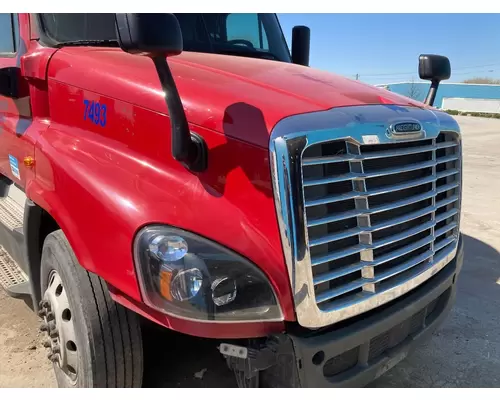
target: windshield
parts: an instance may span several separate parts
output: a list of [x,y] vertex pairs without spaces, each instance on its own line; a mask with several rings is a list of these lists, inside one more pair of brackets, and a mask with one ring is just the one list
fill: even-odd
[[[286,62],[291,62],[289,50],[275,14],[243,13],[222,13],[193,14],[181,13],[176,15],[181,27],[184,43],[184,51],[225,54],[271,59]],[[46,36],[57,45],[83,45],[94,41],[93,45],[116,45],[116,36],[114,14],[40,14],[42,28]]]

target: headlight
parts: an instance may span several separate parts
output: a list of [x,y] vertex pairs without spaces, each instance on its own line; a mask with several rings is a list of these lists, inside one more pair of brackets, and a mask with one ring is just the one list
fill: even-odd
[[140,231],[135,241],[134,254],[142,294],[147,304],[163,312],[185,318],[210,321],[228,321],[282,320],[282,314],[271,284],[261,270],[244,258],[218,244],[186,231],[165,226],[150,226]]

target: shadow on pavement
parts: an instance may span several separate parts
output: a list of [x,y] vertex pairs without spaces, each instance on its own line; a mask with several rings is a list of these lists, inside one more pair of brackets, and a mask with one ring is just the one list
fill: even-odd
[[[237,387],[233,374],[228,368],[225,361],[217,348],[221,340],[204,339],[181,334],[147,323],[143,329],[144,355],[144,376],[143,387],[163,388],[178,387],[206,388]],[[201,379],[194,375],[203,375]]]
[[[464,244],[464,265],[462,271],[464,275],[474,274],[475,277],[484,280],[484,285],[497,285],[498,291],[499,291],[498,295],[500,298],[500,285],[496,283],[500,276],[500,254],[496,249],[476,238],[463,234]],[[463,281],[463,277],[460,277],[458,282]]]

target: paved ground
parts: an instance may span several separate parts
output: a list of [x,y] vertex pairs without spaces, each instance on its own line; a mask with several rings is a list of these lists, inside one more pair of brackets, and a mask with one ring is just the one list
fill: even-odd
[[[438,330],[431,341],[369,386],[376,387],[500,387],[500,188],[500,121],[467,117],[457,117],[462,126],[464,147],[464,197],[462,217],[462,229],[465,241],[465,264],[459,282],[459,290],[455,307],[445,324]],[[233,379],[218,356],[214,341],[194,340],[150,329],[147,334],[145,387],[209,387],[236,386]],[[22,301],[8,298],[0,289],[0,387],[47,387],[56,386],[52,371],[36,333],[38,319]],[[175,366],[169,368],[167,359],[176,359]]]

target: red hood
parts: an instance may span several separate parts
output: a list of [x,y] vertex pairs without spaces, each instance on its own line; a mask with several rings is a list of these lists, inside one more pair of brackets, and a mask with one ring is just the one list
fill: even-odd
[[[333,74],[297,65],[242,57],[184,52],[181,56],[168,58],[189,122],[194,125],[199,125],[260,146],[267,147],[271,130],[278,121],[286,116],[344,106],[371,104],[392,104],[425,107],[423,104],[379,88]],[[118,49],[64,48],[56,53],[51,62],[49,73],[50,78],[163,113],[167,112],[154,66],[150,60],[144,57],[129,55]]]

